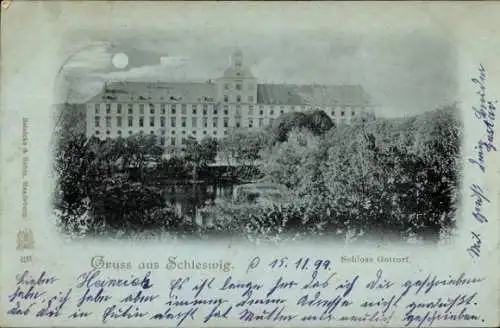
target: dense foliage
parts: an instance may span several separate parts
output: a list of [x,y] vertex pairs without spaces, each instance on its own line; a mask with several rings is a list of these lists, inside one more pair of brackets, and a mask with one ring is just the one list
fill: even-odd
[[[234,130],[222,140],[206,139],[199,143],[194,139],[188,139],[183,149],[167,149],[167,158],[152,136],[135,136],[125,139],[101,141],[74,135],[60,140],[57,148],[56,169],[59,179],[55,198],[62,227],[69,231],[86,234],[99,234],[106,230],[121,233],[167,232],[182,235],[239,235],[252,240],[274,240],[320,235],[348,242],[373,238],[394,241],[409,240],[438,241],[453,231],[458,200],[460,170],[459,161],[462,128],[457,109],[452,106],[408,118],[367,120],[361,119],[336,127],[323,111],[284,114],[270,126],[259,131]],[[208,205],[199,211],[203,219],[203,225],[194,225],[192,220],[177,213],[164,202],[164,188],[156,183],[160,177],[193,181],[207,177],[202,174],[218,158],[220,164],[233,169],[233,177],[245,181],[258,179],[262,183],[285,185],[289,194],[286,202],[267,203],[226,201]]]

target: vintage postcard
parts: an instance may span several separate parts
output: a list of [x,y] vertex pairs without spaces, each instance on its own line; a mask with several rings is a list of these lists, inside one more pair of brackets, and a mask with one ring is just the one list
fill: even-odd
[[499,267],[499,169],[497,112],[500,89],[499,3],[487,2],[244,2],[1,1],[0,171],[0,327],[496,327],[500,325]]

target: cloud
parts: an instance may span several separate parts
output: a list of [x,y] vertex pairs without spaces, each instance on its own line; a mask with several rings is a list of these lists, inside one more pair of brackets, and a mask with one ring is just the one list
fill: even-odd
[[111,61],[112,53],[108,44],[101,44],[95,45],[91,44],[81,49],[76,51],[71,54],[66,58],[63,66],[63,70],[67,72],[74,70],[78,70],[97,71],[111,68]]
[[189,58],[187,57],[175,56],[165,56],[167,57],[162,57],[160,58],[161,66],[179,67],[185,65],[189,60]]

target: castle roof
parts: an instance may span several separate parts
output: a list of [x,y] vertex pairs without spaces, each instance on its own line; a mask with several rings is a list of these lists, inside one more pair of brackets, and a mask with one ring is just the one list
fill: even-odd
[[[212,83],[154,82],[114,82],[106,85],[101,92],[88,102],[95,103],[106,101],[113,102],[142,102],[147,103],[170,102],[190,103],[215,102],[217,95],[217,85]],[[315,85],[263,84],[257,84],[257,104],[293,105],[344,106],[367,106],[371,100],[362,87],[357,85]]]
[[235,79],[253,78],[253,76],[249,68],[248,68],[244,66],[240,66],[242,67],[230,67],[226,68],[223,74],[223,78],[226,79],[228,78]]
[[357,85],[298,85],[276,84],[259,84],[257,91],[257,102],[264,104],[279,104],[302,105],[355,106],[367,106],[370,102],[370,98],[361,86]]
[[90,100],[90,102],[115,101],[154,102],[180,102],[187,103],[214,102],[216,95],[216,85],[213,83],[165,82],[114,82],[106,85],[100,93]]

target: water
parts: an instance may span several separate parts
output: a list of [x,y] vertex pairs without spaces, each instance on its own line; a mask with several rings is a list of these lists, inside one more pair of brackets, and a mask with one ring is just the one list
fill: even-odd
[[166,192],[165,199],[167,205],[173,207],[177,215],[185,217],[195,222],[199,225],[203,224],[203,220],[199,214],[199,209],[205,206],[212,204],[217,200],[232,200],[233,191],[237,184],[222,184],[198,183],[200,184],[186,184],[168,185],[164,187]]

